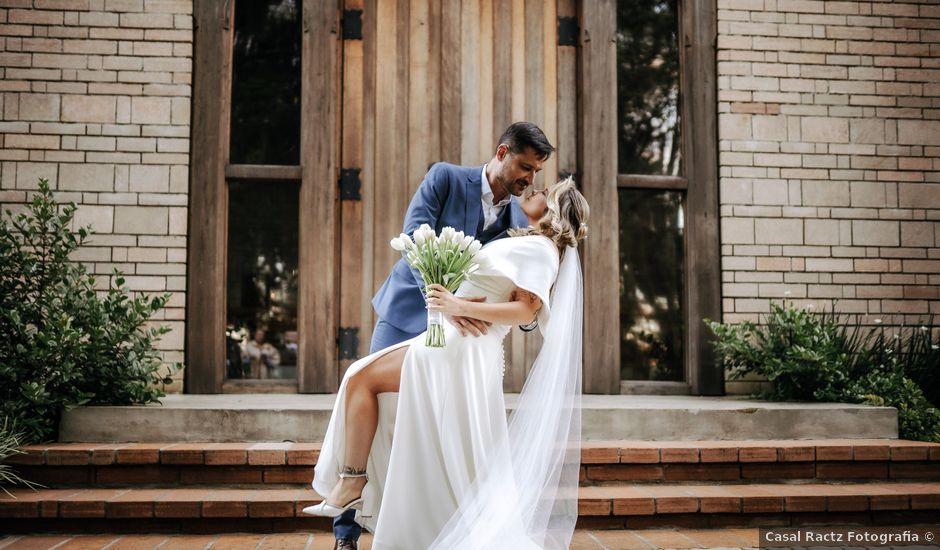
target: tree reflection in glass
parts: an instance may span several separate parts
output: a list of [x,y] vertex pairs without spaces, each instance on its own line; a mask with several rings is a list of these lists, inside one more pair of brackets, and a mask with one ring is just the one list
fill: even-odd
[[618,126],[618,172],[622,174],[647,174],[680,175],[679,94],[678,0],[637,0],[617,2],[617,30]]
[[682,288],[684,273],[683,249],[684,223],[681,192],[634,189],[619,189],[620,232],[619,236],[620,266],[621,380],[636,380],[683,381],[683,340],[684,330]]
[[[625,187],[619,189],[619,233],[621,342],[621,380],[683,381],[683,346],[684,338],[683,301],[683,191],[655,190]],[[642,0],[617,2],[618,173],[628,175],[681,175],[679,96],[678,0]]]
[[233,54],[230,147],[230,164],[257,164],[298,165],[301,113],[301,19],[296,0],[250,0],[236,3]]
[[232,378],[296,378],[297,326],[298,216],[299,182],[256,182],[231,181],[229,185],[227,296],[227,377]]

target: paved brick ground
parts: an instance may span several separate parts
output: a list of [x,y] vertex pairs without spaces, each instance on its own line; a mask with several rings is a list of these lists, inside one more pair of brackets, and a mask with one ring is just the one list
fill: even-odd
[[[295,550],[332,550],[334,541],[329,533],[310,534],[273,534],[269,535],[247,534],[207,535],[59,535],[53,536],[45,535],[11,536],[0,538],[0,550],[103,550],[149,550],[153,549],[168,550],[270,550],[274,549]],[[654,530],[620,531],[592,531],[580,530],[576,533],[571,550],[604,550],[668,548],[742,548],[757,547],[757,529],[699,530],[658,529]],[[364,534],[361,540],[361,550],[369,550],[371,546],[371,535]]]
[[[0,536],[0,550],[210,550],[332,550],[334,541],[330,533],[290,533],[284,534],[165,535],[48,535]],[[570,550],[711,549],[736,550],[754,549],[758,547],[758,528],[742,528],[738,529],[658,529],[632,530],[577,530]],[[362,550],[371,550],[372,536],[365,533],[360,540]],[[940,545],[896,547],[910,550],[940,547]],[[884,548],[854,546],[853,550],[880,550]]]

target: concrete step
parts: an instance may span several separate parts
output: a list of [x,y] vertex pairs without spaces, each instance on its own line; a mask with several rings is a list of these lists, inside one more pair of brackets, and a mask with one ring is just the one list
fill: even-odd
[[[752,400],[742,396],[701,397],[696,396],[602,395],[584,395],[582,402],[582,435],[585,440],[611,440],[630,439],[654,441],[697,440],[810,439],[846,438],[855,439],[897,438],[897,412],[895,408],[838,403],[776,402]],[[314,442],[323,440],[336,394],[249,394],[195,395],[173,394],[165,397],[160,404],[129,406],[93,406],[79,407],[65,412],[60,425],[59,440],[64,442],[193,441],[233,442],[248,441],[281,441]],[[379,394],[380,403],[395,406],[398,393]],[[515,406],[518,394],[506,394],[507,412]]]
[[[580,490],[579,525],[583,528],[630,528],[673,525],[702,527],[764,525],[790,525],[802,522],[879,524],[924,522],[940,513],[940,482],[907,483],[889,482],[852,484],[693,484],[671,485],[628,484],[612,487],[585,487]],[[142,489],[130,488],[108,489],[13,489],[12,496],[0,493],[0,529],[7,533],[40,532],[234,532],[312,530],[329,531],[330,520],[302,515],[301,509],[320,500],[311,489]]]
[[[583,442],[581,480],[583,485],[609,485],[621,482],[672,483],[690,481],[719,481],[728,483],[779,480],[940,480],[940,444],[891,439],[835,439],[804,441],[781,440],[652,442],[629,440]],[[59,443],[21,447],[25,454],[13,455],[9,461],[28,480],[56,487],[91,486],[99,487],[132,486],[163,487],[203,485],[248,486],[263,484],[269,486],[308,485],[313,476],[312,470],[319,456],[320,443],[171,443],[150,442],[146,443]]]
[[[824,439],[809,441],[762,440],[740,441],[588,441],[583,444],[581,454],[581,485],[609,485],[621,482],[672,483],[695,481],[740,482],[782,480],[940,480],[940,444],[892,439]],[[140,486],[155,487],[172,487],[184,485],[267,486],[308,485],[319,455],[320,443],[152,443],[61,443],[23,447],[24,454],[13,456],[10,461],[25,478],[48,486],[67,487],[91,485],[98,487]]]

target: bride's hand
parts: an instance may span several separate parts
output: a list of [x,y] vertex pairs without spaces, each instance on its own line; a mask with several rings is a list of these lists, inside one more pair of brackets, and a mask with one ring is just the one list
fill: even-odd
[[[445,315],[445,319],[456,328],[462,336],[467,336],[469,333],[476,337],[487,334],[488,328],[492,323],[470,317],[460,316]],[[474,302],[481,303],[486,301],[486,296],[481,297],[463,297],[460,299],[470,302]]]
[[427,287],[426,298],[429,310],[434,311],[439,311],[446,315],[457,316],[463,315],[463,308],[461,304],[462,300],[454,295],[444,287],[438,284],[432,284]]

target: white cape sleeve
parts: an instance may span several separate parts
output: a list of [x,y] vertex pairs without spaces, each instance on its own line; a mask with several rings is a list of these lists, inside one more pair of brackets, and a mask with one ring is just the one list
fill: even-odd
[[556,246],[550,239],[537,235],[506,238],[488,244],[486,248],[487,252],[479,273],[481,275],[500,275],[510,279],[519,287],[535,294],[543,303],[538,315],[539,326],[543,336],[551,314],[551,290],[559,271],[559,260]]

